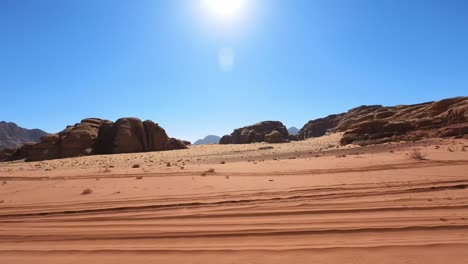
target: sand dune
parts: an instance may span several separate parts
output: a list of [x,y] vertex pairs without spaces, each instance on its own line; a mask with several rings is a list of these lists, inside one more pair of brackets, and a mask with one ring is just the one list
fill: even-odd
[[[289,144],[270,145],[266,144],[194,146],[187,150],[152,153],[86,157],[33,163],[15,162],[0,165],[0,257],[6,263],[109,263],[161,262],[166,263],[462,263],[468,263],[468,140],[431,140],[414,143],[398,143],[366,147],[336,147],[341,134]],[[416,147],[426,154],[427,160],[413,160],[409,154]],[[84,189],[90,189],[91,193],[82,195]],[[258,149],[271,145],[273,149]]]

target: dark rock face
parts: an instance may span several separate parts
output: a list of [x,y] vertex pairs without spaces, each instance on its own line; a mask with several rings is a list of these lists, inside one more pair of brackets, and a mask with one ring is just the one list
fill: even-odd
[[242,128],[235,129],[231,135],[227,135],[222,137],[219,144],[246,144],[258,142],[276,141],[274,143],[278,143],[289,142],[289,134],[285,126],[281,122],[277,121],[264,121],[251,126],[247,126]]
[[[273,130],[273,131],[265,136],[265,142],[270,143],[281,143],[285,142],[285,139],[283,139],[281,134],[277,130]],[[288,138],[289,140],[289,137]]]
[[5,161],[9,159],[11,157],[16,153],[18,149],[16,148],[6,148],[1,150],[0,151],[0,161]]
[[144,123],[140,120],[136,118],[123,118],[116,121],[115,125],[115,129],[114,146],[113,153],[131,153],[147,151],[148,147],[148,139],[146,136]]
[[310,121],[300,130],[296,136],[297,138],[302,140],[305,139],[313,137],[318,137],[322,136],[326,134],[328,130],[335,128],[338,124],[339,120],[341,119],[342,115],[329,115],[331,116]]
[[232,136],[230,135],[226,135],[224,136],[220,139],[219,144],[230,144],[232,140]]
[[136,118],[123,118],[118,120],[114,123],[110,121],[94,118],[88,118],[73,126],[69,126],[64,130],[56,134],[49,134],[42,137],[40,142],[35,144],[26,144],[17,150],[0,153],[0,160],[26,159],[28,161],[35,161],[62,158],[82,156],[97,154],[111,154],[169,150],[186,148],[186,144],[177,139],[169,138],[163,128],[149,120],[143,122]]
[[209,135],[202,139],[200,139],[194,142],[194,145],[198,145],[213,144],[218,144],[220,141],[220,137],[219,137],[215,135]]
[[[95,154],[95,146],[97,142],[99,134],[99,131],[103,124],[110,121],[98,119],[94,119],[90,118],[83,120],[79,123],[74,126],[69,127],[63,131],[59,133],[56,139],[59,154],[60,158],[73,157],[85,155]],[[45,143],[42,139],[40,144]]]
[[426,137],[463,137],[466,133],[465,127],[467,126],[468,118],[468,97],[457,97],[443,100],[436,102],[431,102],[413,105],[403,105],[392,107],[385,107],[380,105],[364,106],[354,108],[345,113],[334,115],[319,119],[310,121],[300,130],[297,136],[300,139],[304,139],[321,136],[329,132],[345,132],[341,141],[342,145],[351,144],[365,145],[382,143],[391,141],[420,139]]
[[37,129],[33,129],[31,130],[20,127],[14,123],[10,123],[1,121],[0,124],[0,149],[9,148],[15,148],[20,146],[25,143],[38,142],[40,141],[40,137],[46,135],[47,133],[41,130]]

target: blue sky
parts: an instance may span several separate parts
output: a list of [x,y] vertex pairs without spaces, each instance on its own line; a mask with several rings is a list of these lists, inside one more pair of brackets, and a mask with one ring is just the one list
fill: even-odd
[[[238,127],[264,120],[280,120],[287,126],[301,127],[309,120],[335,113],[363,104],[378,104],[389,105],[417,103],[468,94],[468,0],[249,0],[235,19],[228,20],[214,16],[197,0],[0,0],[0,83],[2,98],[0,120],[13,121],[24,127],[56,132],[87,117],[98,117],[114,120],[120,117],[132,116],[155,121],[165,128],[171,136],[192,140],[211,134],[224,135]],[[219,53],[227,54],[228,68],[219,66]]]

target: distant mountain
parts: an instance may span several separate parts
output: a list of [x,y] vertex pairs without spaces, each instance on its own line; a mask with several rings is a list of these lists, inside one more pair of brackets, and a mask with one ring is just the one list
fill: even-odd
[[290,135],[297,135],[299,131],[299,129],[295,127],[292,127],[288,128],[288,131]]
[[204,138],[205,139],[200,139],[196,141],[195,141],[193,145],[200,145],[213,144],[217,144],[219,143],[220,137],[215,135],[209,135]]
[[47,134],[47,133],[39,129],[31,129],[31,130],[19,127],[17,124],[9,122],[2,121],[0,124],[0,149],[13,147],[17,147],[23,145],[24,143],[35,142],[39,142],[41,137]]

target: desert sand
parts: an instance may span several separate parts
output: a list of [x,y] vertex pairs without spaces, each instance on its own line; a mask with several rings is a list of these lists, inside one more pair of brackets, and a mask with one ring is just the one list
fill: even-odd
[[[353,146],[339,147],[340,133],[318,138],[284,144],[212,145],[192,146],[186,150],[95,156],[35,162],[0,162],[0,259],[2,263],[371,263],[468,263],[468,139],[432,139],[415,142],[402,142],[363,147]],[[423,154],[423,159],[416,159],[411,155],[415,148]]]

